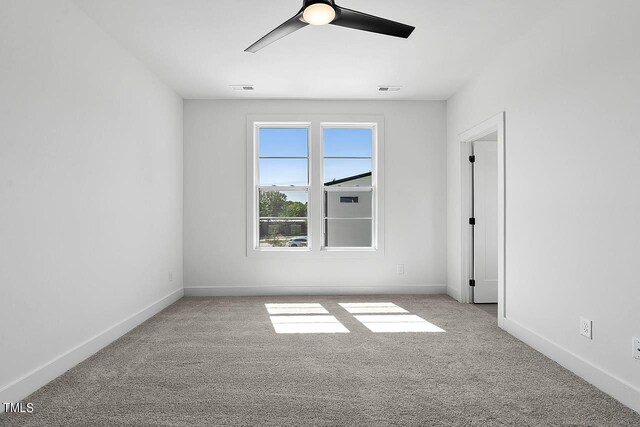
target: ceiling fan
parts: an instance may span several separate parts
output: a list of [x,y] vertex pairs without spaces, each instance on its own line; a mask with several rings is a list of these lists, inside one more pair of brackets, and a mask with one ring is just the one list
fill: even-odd
[[244,51],[254,53],[276,41],[308,25],[324,25],[329,24],[403,38],[409,38],[415,27],[349,9],[336,5],[334,0],[303,0],[302,9],[294,16],[250,46]]

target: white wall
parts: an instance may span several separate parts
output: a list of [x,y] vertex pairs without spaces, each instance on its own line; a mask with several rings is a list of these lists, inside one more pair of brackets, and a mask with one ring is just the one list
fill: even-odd
[[[171,294],[178,298],[182,287],[182,100],[121,48],[68,0],[1,0],[0,9],[0,402],[18,401],[150,313],[142,310]],[[173,271],[174,281],[168,282],[168,272]]]
[[[185,101],[184,129],[185,153],[185,233],[184,237],[185,263],[185,293],[190,294],[234,294],[375,292],[443,292],[446,281],[446,141],[445,102],[275,101]],[[365,259],[309,259],[294,261],[281,258],[254,258],[246,256],[246,118],[248,114],[381,114],[385,116],[385,167],[386,171],[385,252],[383,258]],[[406,275],[397,274],[397,263],[405,263]],[[197,287],[209,287],[198,292]]]
[[[585,377],[636,410],[640,410],[640,361],[631,358],[631,336],[640,336],[640,283],[638,278],[640,190],[640,29],[640,2],[633,0],[600,1],[596,0],[572,0],[564,3],[523,38],[515,42],[486,69],[448,101],[448,293],[457,297],[460,287],[460,155],[457,135],[501,111],[506,111],[506,306],[510,329]],[[593,320],[593,342],[577,334],[580,315]]]

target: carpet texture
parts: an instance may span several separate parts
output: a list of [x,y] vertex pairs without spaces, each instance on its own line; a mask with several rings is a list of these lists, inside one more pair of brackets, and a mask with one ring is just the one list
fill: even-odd
[[[0,425],[49,426],[307,426],[497,426],[640,426],[640,416],[497,327],[495,318],[475,306],[459,304],[446,296],[184,298],[22,401],[35,404],[33,414],[0,414]],[[337,303],[341,302],[374,302],[392,302],[444,329],[445,333],[373,333]],[[351,332],[339,334],[275,334],[264,303],[320,303]]]

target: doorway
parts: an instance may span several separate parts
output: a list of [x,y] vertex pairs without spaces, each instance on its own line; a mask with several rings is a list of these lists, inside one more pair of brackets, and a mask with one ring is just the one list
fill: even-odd
[[479,307],[489,312],[497,312],[498,323],[501,327],[506,316],[506,290],[504,277],[505,253],[505,218],[504,117],[504,112],[467,131],[460,135],[461,151],[461,183],[462,203],[461,208],[462,244],[462,265],[461,302],[468,303],[487,304]]

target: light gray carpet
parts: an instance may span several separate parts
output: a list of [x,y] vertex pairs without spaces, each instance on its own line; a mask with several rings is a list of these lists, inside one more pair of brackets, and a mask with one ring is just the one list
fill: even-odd
[[[67,426],[155,425],[178,426],[293,426],[316,425],[365,426],[488,426],[499,425],[532,426],[576,425],[583,426],[640,426],[640,416],[498,328],[494,317],[473,306],[459,304],[445,296],[386,296],[380,297],[184,298],[172,306],[24,400],[35,403],[34,414],[0,414],[0,425]],[[265,302],[320,302],[352,332],[348,334],[275,335],[265,307]],[[371,333],[337,302],[391,301],[446,330],[446,333]]]

